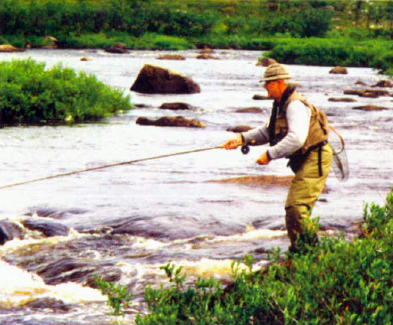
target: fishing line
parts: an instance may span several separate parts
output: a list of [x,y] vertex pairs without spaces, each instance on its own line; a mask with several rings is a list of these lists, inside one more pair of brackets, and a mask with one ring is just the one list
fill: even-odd
[[40,181],[52,179],[62,177],[73,175],[85,172],[93,171],[117,166],[125,165],[142,162],[170,157],[188,154],[224,148],[223,146],[217,146],[213,147],[210,147],[197,149],[162,155],[144,158],[128,161],[110,164],[94,167],[73,171],[68,172],[44,177],[23,181],[2,186],[0,188],[1,189],[9,188],[27,184]]

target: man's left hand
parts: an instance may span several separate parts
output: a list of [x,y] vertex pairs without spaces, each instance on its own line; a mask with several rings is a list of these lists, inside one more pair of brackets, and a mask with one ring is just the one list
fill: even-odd
[[270,159],[266,150],[257,160],[256,163],[260,165],[268,165],[270,161]]

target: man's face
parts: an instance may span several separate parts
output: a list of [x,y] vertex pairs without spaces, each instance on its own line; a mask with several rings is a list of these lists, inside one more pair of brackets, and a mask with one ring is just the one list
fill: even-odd
[[279,100],[281,96],[281,92],[279,88],[279,85],[276,79],[271,81],[266,81],[263,87],[267,90],[268,93],[268,97],[272,99]]

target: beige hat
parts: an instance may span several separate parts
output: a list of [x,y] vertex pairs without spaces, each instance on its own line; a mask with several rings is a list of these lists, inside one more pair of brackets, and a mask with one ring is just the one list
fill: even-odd
[[282,65],[278,63],[274,63],[274,64],[269,65],[265,71],[264,75],[262,79],[260,79],[260,82],[267,81],[277,80],[282,79],[288,79],[292,78],[286,70]]

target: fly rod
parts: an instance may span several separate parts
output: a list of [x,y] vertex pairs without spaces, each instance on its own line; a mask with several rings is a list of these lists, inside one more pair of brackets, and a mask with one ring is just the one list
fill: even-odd
[[95,167],[78,170],[68,172],[60,174],[53,175],[19,182],[2,186],[0,188],[1,189],[9,188],[36,182],[62,177],[73,175],[85,172],[93,171],[117,166],[126,165],[136,163],[164,158],[182,155],[212,150],[225,148],[222,145],[220,146],[210,147],[197,149],[162,155],[144,158],[128,161],[116,163],[109,164]]

